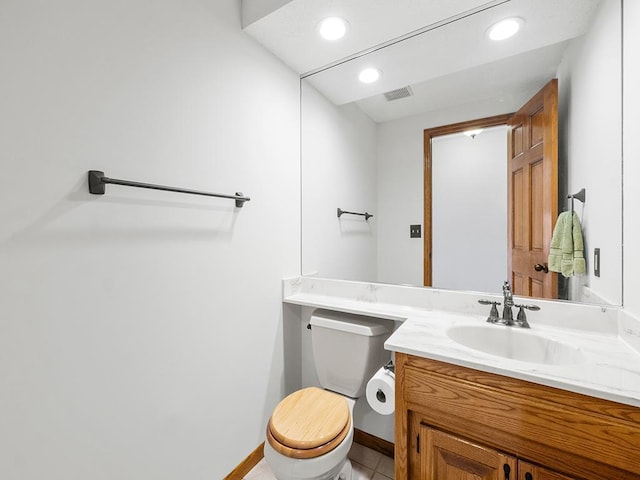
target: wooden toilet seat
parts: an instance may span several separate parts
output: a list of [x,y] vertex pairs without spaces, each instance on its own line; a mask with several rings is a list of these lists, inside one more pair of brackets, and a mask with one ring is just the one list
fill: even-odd
[[275,409],[269,421],[267,428],[267,439],[269,443],[277,452],[288,457],[301,459],[318,457],[336,448],[345,438],[349,432],[351,425],[350,411],[346,400],[339,395],[314,387],[309,387],[295,392],[283,399]]

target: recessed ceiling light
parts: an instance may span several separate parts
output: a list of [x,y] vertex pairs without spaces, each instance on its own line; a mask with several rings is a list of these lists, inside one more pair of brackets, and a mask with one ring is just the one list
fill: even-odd
[[359,76],[359,80],[363,83],[369,84],[377,81],[381,75],[381,71],[375,68],[366,68],[360,72]]
[[322,38],[326,40],[333,41],[337,40],[341,38],[346,34],[348,27],[348,23],[344,19],[337,17],[329,17],[320,22],[318,27],[318,31]]
[[524,22],[521,18],[514,17],[505,19],[491,26],[488,30],[488,37],[492,40],[497,41],[504,40],[511,37],[517,33]]

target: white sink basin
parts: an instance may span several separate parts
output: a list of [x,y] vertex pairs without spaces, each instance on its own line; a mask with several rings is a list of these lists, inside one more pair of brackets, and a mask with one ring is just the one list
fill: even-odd
[[528,330],[519,329],[519,327],[509,327],[498,325],[485,325],[479,326],[462,325],[449,328],[446,333],[450,339],[459,344],[475,350],[496,356],[512,360],[550,365],[565,365],[578,363],[583,361],[583,355],[579,349],[568,344],[549,339]]

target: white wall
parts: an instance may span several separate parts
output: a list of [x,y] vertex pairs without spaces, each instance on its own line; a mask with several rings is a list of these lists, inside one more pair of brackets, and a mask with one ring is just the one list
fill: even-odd
[[640,263],[640,252],[637,247],[640,243],[640,184],[640,145],[638,141],[638,132],[640,132],[640,87],[640,60],[637,53],[637,48],[640,42],[640,2],[632,0],[625,0],[624,5],[624,44],[623,48],[624,56],[624,107],[623,130],[624,182],[624,299],[625,309],[633,315],[640,318],[640,277],[638,270]]
[[423,225],[423,203],[424,175],[422,147],[423,131],[414,125],[406,125],[404,121],[382,123],[378,125],[378,202],[377,207],[379,228],[377,258],[378,269],[377,276],[379,282],[419,285],[423,285],[423,240],[418,238],[410,238],[409,231],[410,225],[415,224]]
[[[241,32],[239,1],[167,0],[4,0],[0,9],[0,303],[0,478],[18,480],[221,479],[263,440],[264,426],[284,387],[281,277],[299,274],[299,90],[298,77]],[[240,190],[253,199],[238,211],[231,201],[109,186],[104,197],[89,195],[85,176],[88,169],[103,169],[108,176],[229,193]]]
[[245,27],[272,13],[278,9],[291,2],[293,0],[241,0],[242,10],[242,26]]
[[432,283],[433,287],[457,290],[493,292],[509,277],[507,267],[507,171],[505,167],[507,154],[506,141],[506,125],[486,129],[473,139],[461,133],[432,138]]
[[[304,274],[317,274],[323,277],[363,281],[376,281],[376,271],[377,226],[378,220],[376,182],[376,124],[370,119],[354,104],[336,107],[307,83],[302,85],[302,133],[303,137],[302,154],[304,161],[302,173],[303,207],[303,256],[302,265]],[[358,213],[368,212],[375,216],[367,221],[363,216],[345,215],[337,218],[337,208]]]
[[[575,209],[582,221],[588,270],[587,275],[571,278],[571,299],[580,300],[580,285],[587,285],[592,292],[609,303],[622,304],[622,227],[620,222],[622,201],[621,180],[621,167],[622,147],[620,134],[621,126],[621,24],[620,0],[606,0],[601,3],[594,22],[586,35],[573,41],[568,49],[558,70],[559,88],[559,109],[561,210],[570,209],[570,202],[565,200],[568,193],[575,193],[584,187],[586,191],[586,200],[584,204],[574,200]],[[593,263],[593,252],[596,247],[601,249],[601,277],[594,276]]]

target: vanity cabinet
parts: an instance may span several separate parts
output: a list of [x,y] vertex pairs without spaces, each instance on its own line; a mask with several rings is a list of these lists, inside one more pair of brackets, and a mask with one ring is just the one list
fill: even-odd
[[630,406],[498,375],[396,352],[396,402],[395,475],[397,479],[420,480],[505,480],[603,480],[640,479],[640,408]]

